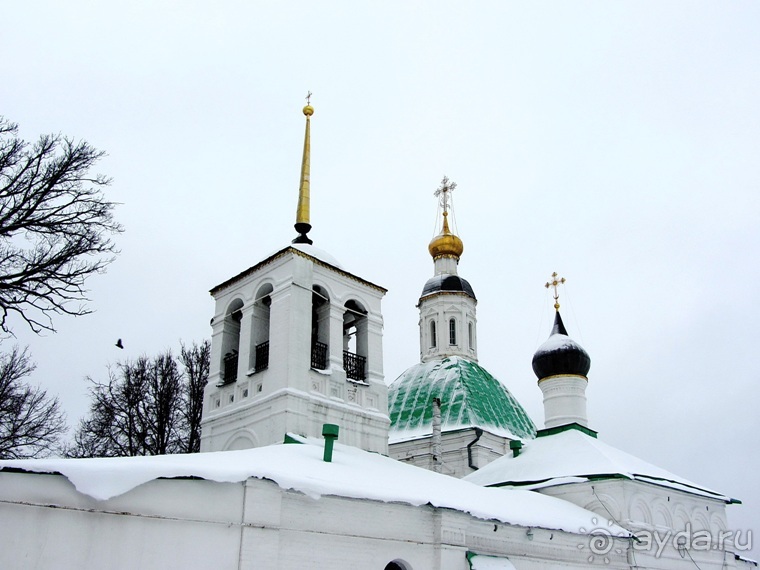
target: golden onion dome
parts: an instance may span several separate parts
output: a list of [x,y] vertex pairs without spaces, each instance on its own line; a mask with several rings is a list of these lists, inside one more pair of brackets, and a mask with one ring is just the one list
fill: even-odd
[[462,255],[464,248],[462,240],[457,236],[450,232],[447,220],[448,212],[443,211],[443,227],[442,232],[431,241],[428,248],[430,254],[434,260],[446,256],[453,257],[458,260]]

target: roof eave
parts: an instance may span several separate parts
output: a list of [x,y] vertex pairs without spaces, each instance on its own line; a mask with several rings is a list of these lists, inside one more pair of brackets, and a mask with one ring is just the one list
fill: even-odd
[[227,288],[253,274],[263,267],[270,264],[290,252],[295,255],[308,259],[317,265],[327,268],[346,277],[378,291],[383,295],[387,293],[387,289],[357,276],[289,245],[271,255],[257,264],[249,268],[216,286],[209,291],[212,296],[215,296]]

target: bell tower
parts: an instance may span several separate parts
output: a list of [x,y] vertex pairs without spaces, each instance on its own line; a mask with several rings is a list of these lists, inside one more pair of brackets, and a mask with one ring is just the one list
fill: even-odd
[[339,442],[376,452],[386,453],[389,423],[387,412],[387,394],[382,365],[382,327],[381,302],[385,289],[347,271],[329,254],[315,247],[307,235],[312,228],[310,217],[310,122],[315,109],[308,103],[303,109],[306,124],[295,229],[298,234],[292,243],[235,276],[216,286],[210,292],[215,301],[215,312],[212,322],[212,349],[209,381],[205,390],[201,446],[202,451],[238,449],[281,443],[288,432],[320,438],[325,422],[340,426]]

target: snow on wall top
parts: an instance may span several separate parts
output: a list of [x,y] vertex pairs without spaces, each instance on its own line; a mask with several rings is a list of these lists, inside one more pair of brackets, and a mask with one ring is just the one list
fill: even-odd
[[611,446],[578,430],[570,429],[558,433],[526,441],[519,456],[505,455],[463,479],[481,485],[530,485],[525,488],[537,488],[587,480],[591,477],[604,476],[621,476],[724,501],[731,502],[730,498],[705,488]]
[[474,554],[471,553],[467,555],[471,570],[517,570],[517,568],[508,558],[504,557],[493,556]]
[[[400,462],[381,455],[342,445],[336,445],[331,464],[322,460],[323,446],[321,441],[301,439],[305,444],[281,444],[245,450],[162,456],[81,459],[0,460],[0,470],[13,469],[34,473],[59,473],[68,479],[78,491],[99,500],[105,500],[128,492],[142,484],[160,478],[195,477],[218,482],[242,482],[249,478],[270,479],[284,489],[299,491],[315,499],[327,495],[448,508],[471,514],[478,518],[512,524],[562,530],[583,534],[599,525],[591,519],[599,519],[598,515],[562,500],[529,491],[487,488]],[[610,531],[623,537],[631,535],[623,529],[611,523]]]

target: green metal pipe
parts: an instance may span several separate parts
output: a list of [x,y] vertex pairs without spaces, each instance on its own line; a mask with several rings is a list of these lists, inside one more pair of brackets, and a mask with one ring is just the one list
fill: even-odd
[[515,457],[519,456],[521,448],[522,448],[522,442],[519,440],[510,440],[509,445],[513,453],[513,457]]
[[323,460],[326,462],[332,462],[332,457],[334,441],[337,440],[339,431],[339,426],[334,424],[323,424],[322,434],[325,439],[324,453]]

